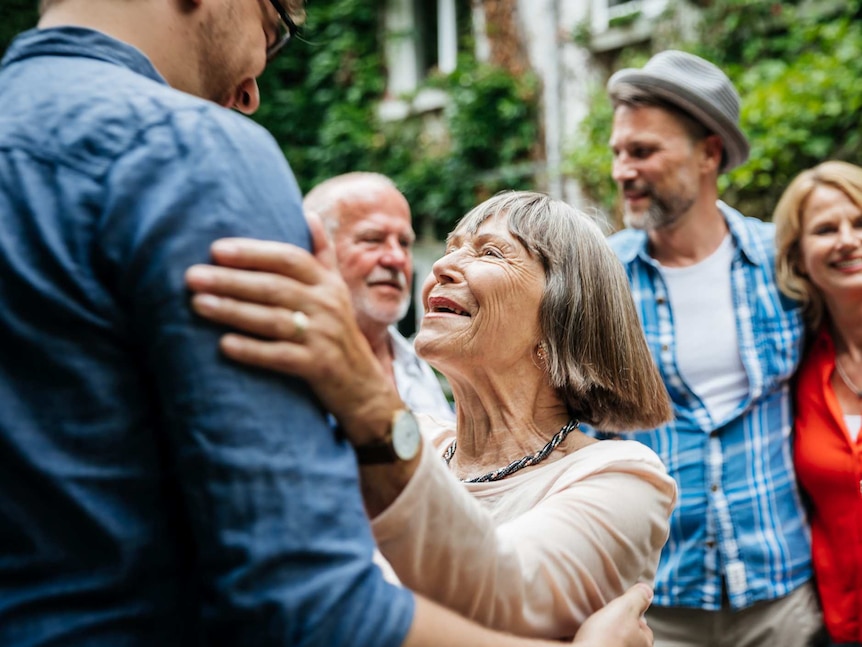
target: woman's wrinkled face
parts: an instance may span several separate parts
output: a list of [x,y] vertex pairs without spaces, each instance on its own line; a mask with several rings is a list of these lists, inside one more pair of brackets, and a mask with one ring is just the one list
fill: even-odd
[[832,297],[851,296],[847,290],[851,288],[856,296],[862,287],[862,210],[842,191],[832,186],[818,185],[805,201],[801,219],[801,234],[799,242],[801,270],[809,279],[828,299]]
[[533,353],[540,338],[539,309],[545,285],[545,272],[539,259],[531,255],[518,239],[509,232],[505,216],[487,218],[473,235],[459,228],[449,236],[445,255],[436,262],[423,287],[424,318],[415,342],[418,353],[446,374],[449,369],[462,372],[477,364],[487,368],[494,366],[507,367],[521,361],[533,362]]

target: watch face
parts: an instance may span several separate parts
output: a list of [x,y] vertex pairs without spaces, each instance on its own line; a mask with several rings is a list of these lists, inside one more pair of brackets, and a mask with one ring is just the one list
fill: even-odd
[[410,460],[415,457],[419,450],[421,443],[421,436],[419,426],[413,414],[408,410],[402,410],[395,421],[392,430],[392,444],[394,451],[400,460]]

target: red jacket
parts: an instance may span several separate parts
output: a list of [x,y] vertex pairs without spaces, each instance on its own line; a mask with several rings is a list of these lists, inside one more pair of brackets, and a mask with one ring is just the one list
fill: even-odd
[[844,416],[831,385],[830,377],[835,368],[835,349],[828,331],[824,327],[811,346],[799,371],[796,395],[796,430],[794,443],[795,461],[799,482],[812,501],[810,516],[814,570],[827,628],[834,642],[862,642],[862,433],[853,443],[845,427]]

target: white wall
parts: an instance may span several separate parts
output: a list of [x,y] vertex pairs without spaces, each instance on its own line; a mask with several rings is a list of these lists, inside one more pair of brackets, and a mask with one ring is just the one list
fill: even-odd
[[554,179],[559,177],[559,161],[574,144],[578,125],[586,114],[589,91],[597,83],[602,83],[601,74],[592,66],[589,51],[573,43],[573,34],[577,26],[588,21],[590,14],[590,0],[519,0],[518,10],[532,67],[542,78],[544,87],[543,110],[549,165],[549,191],[556,197],[564,199],[578,207],[586,206],[575,184],[571,182],[555,183]]

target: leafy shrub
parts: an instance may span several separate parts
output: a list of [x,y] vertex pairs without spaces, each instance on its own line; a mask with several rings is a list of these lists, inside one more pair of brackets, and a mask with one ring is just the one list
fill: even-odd
[[[781,192],[797,173],[826,159],[862,160],[862,153],[862,71],[862,2],[856,0],[841,2],[776,2],[761,0],[712,0],[703,11],[701,35],[696,43],[674,42],[653,42],[656,51],[672,46],[704,56],[727,72],[742,97],[741,125],[751,141],[751,155],[748,163],[719,179],[724,198],[749,215],[768,219]],[[607,146],[612,116],[604,88],[596,88],[591,96],[589,117],[581,123],[578,141],[568,155],[569,170],[599,207],[612,211],[617,192],[609,178],[611,159]]]

